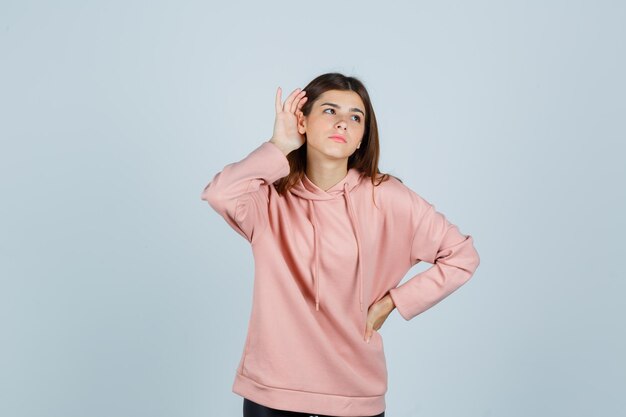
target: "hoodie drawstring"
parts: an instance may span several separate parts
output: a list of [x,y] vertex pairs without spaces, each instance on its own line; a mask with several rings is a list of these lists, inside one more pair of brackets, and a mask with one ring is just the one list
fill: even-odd
[[[359,301],[360,311],[363,311],[363,283],[362,260],[359,228],[353,205],[348,188],[349,184],[346,182],[344,185],[344,192],[343,194],[347,202],[350,219],[355,232],[358,252],[358,263],[357,265],[359,281]],[[319,287],[320,276],[319,271],[319,231],[313,200],[309,199],[309,205],[311,217],[311,221],[314,229],[314,252],[315,262],[313,278],[315,282],[316,292],[315,300],[316,302],[316,311],[319,311],[320,294]]]
[[315,268],[313,276],[314,278],[316,289],[316,295],[315,299],[316,303],[316,310],[319,311],[319,259],[318,252],[319,248],[318,241],[318,237],[319,233],[317,220],[315,214],[313,200],[309,200],[310,211],[314,230],[314,250]]
[[358,223],[348,188],[348,183],[344,183],[344,196],[348,203],[348,207],[350,216],[355,233],[356,237],[358,253],[358,264],[359,286],[359,295],[360,311],[363,311],[363,276],[362,267],[361,242]]

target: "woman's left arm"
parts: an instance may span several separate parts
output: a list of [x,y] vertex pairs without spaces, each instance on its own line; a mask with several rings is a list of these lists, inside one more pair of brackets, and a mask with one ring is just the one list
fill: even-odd
[[462,234],[457,226],[449,222],[443,214],[435,210],[434,206],[413,191],[409,189],[412,203],[412,229],[414,233],[410,249],[411,265],[415,265],[420,259],[434,265],[428,269],[417,274],[403,284],[390,290],[389,294],[400,315],[407,321],[438,303],[470,279],[479,265],[480,261],[472,236]]

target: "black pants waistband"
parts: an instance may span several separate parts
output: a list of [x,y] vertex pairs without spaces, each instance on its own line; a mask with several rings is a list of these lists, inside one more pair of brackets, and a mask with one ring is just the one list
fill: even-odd
[[[276,409],[264,406],[248,399],[244,397],[243,404],[243,417],[336,417],[332,416],[318,414],[289,411]],[[385,411],[375,416],[362,416],[365,417],[385,417]]]

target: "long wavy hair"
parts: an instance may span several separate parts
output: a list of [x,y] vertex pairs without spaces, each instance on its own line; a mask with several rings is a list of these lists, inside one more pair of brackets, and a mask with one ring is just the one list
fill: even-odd
[[[319,75],[311,81],[304,89],[308,98],[301,110],[304,116],[309,116],[313,105],[320,95],[329,90],[354,91],[359,95],[365,106],[365,129],[360,146],[348,159],[348,169],[355,168],[371,179],[374,188],[392,176],[402,182],[400,178],[387,173],[381,173],[378,168],[378,164],[380,152],[379,137],[375,113],[368,93],[363,83],[355,77],[347,76],[336,72]],[[290,174],[278,180],[274,184],[279,194],[282,195],[302,179],[306,171],[307,147],[306,142],[301,147],[291,152],[287,156],[290,166]]]

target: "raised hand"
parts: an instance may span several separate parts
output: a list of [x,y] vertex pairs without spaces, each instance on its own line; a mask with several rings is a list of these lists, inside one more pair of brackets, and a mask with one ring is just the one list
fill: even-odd
[[305,142],[305,136],[299,133],[297,127],[298,118],[303,114],[301,109],[307,99],[305,91],[298,88],[293,91],[287,98],[283,105],[281,96],[282,90],[278,86],[275,102],[276,117],[275,119],[273,135],[270,141],[276,144],[286,154],[302,146]]

